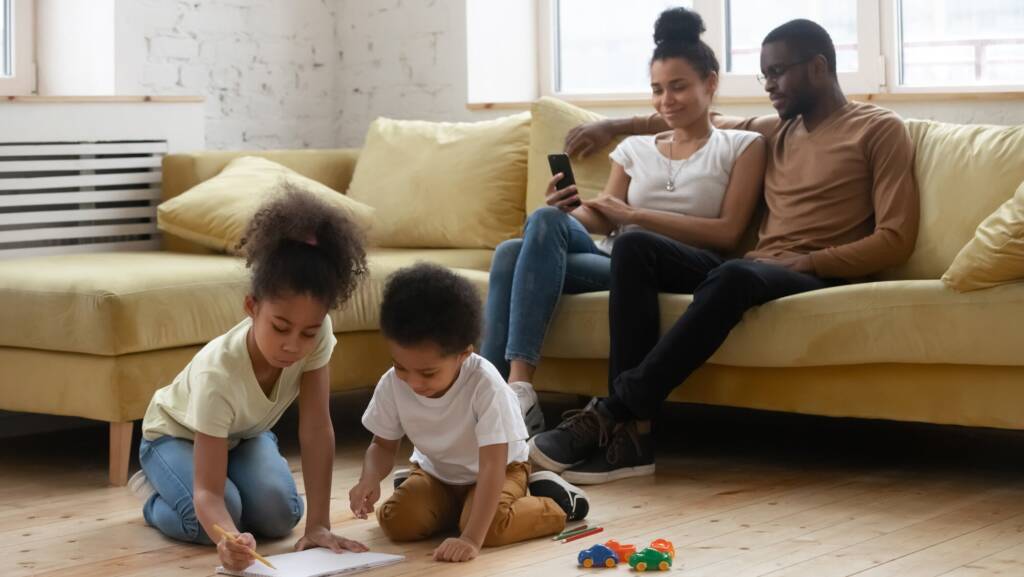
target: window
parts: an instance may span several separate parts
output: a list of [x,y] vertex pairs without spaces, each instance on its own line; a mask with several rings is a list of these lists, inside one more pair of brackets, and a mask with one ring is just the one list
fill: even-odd
[[[653,49],[653,24],[663,9],[683,5],[701,13],[707,29],[703,38],[718,54],[722,69],[720,96],[764,96],[763,86],[757,82],[761,41],[770,30],[791,19],[808,18],[826,27],[836,44],[838,81],[849,94],[874,94],[882,92],[933,91],[1021,90],[1024,85],[1024,0],[785,0],[773,3],[762,0],[502,0],[467,0],[467,22],[470,32],[469,85],[487,88],[487,97],[472,102],[508,102],[549,95],[578,100],[637,100],[649,98],[648,62]],[[503,72],[495,75],[495,63]]]
[[761,42],[770,31],[788,21],[799,18],[810,19],[820,24],[828,31],[836,47],[837,71],[846,73],[858,71],[858,41],[857,2],[853,0],[835,0],[826,3],[815,0],[790,0],[786,2],[767,3],[760,0],[731,0],[728,4],[726,21],[728,29],[726,36],[727,47],[724,67],[729,73],[752,74],[760,73],[760,56]]
[[33,44],[33,0],[0,0],[0,95],[18,95],[31,93],[34,89],[35,79]]
[[1024,82],[1024,3],[1019,0],[900,0],[898,4],[898,84],[907,87],[963,87],[1019,85]]
[[640,93],[651,90],[646,66],[653,49],[653,24],[660,13],[667,8],[680,5],[692,7],[692,3],[669,0],[633,0],[629,2],[618,0],[559,0],[556,4],[556,33],[554,39],[553,92],[565,94]]
[[12,38],[11,22],[11,0],[0,0],[0,77],[11,77],[13,70],[11,59],[13,51],[11,44]]

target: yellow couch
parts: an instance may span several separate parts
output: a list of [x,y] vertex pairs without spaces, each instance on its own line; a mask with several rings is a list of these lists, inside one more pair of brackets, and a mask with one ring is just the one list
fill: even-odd
[[[1020,344],[1020,322],[1024,315],[1024,282],[962,294],[948,289],[937,279],[981,219],[1013,193],[991,179],[1024,181],[1024,133],[986,152],[966,127],[907,121],[918,149],[916,168],[922,194],[922,233],[913,259],[884,280],[787,297],[750,311],[710,362],[673,393],[671,400],[822,415],[862,417],[1016,429],[1024,428],[1024,351]],[[159,252],[62,255],[0,262],[0,409],[82,417],[110,422],[110,478],[115,485],[126,482],[132,421],[142,418],[153,391],[169,382],[202,345],[239,321],[248,277],[239,259],[211,252],[169,235]],[[371,386],[390,365],[376,323],[382,282],[389,272],[421,259],[441,263],[460,271],[485,293],[491,251],[479,249],[372,249],[369,256],[371,275],[346,307],[332,316],[339,341],[332,363],[332,389],[339,391]],[[590,396],[606,392],[607,292],[564,297],[548,335],[536,381],[537,389]],[[245,152],[274,160],[337,190],[346,190],[359,154],[357,150]],[[168,199],[211,177],[242,151],[168,155],[163,164],[163,198]],[[663,327],[671,324],[688,306],[689,295],[662,296]],[[1012,156],[1017,163],[996,176],[981,173]],[[950,191],[951,186],[985,176],[990,185]],[[962,147],[959,165],[935,150]],[[537,196],[527,199],[527,211],[537,208]],[[994,156],[981,164],[974,162],[988,153]]]

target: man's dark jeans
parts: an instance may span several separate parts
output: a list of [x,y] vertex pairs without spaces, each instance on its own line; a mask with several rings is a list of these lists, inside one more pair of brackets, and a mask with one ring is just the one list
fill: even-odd
[[[794,272],[779,266],[742,259],[726,260],[711,251],[698,249],[650,232],[634,231],[623,234],[615,242],[612,257],[611,294],[609,306],[611,345],[610,357],[609,396],[604,405],[620,419],[651,419],[667,396],[715,352],[748,309],[786,296],[836,285],[836,281],[825,280],[809,274]],[[665,335],[659,339],[659,298],[660,293],[693,293],[693,302]]]

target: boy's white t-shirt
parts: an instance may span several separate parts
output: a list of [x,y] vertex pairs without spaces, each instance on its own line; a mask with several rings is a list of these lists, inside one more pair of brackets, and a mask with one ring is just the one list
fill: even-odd
[[394,441],[407,435],[415,447],[410,460],[432,476],[448,484],[465,485],[476,483],[479,471],[479,449],[483,446],[508,443],[508,463],[524,462],[528,459],[527,431],[517,398],[495,367],[484,358],[474,353],[464,361],[455,383],[441,398],[430,398],[416,394],[409,385],[397,377],[393,368],[382,377],[362,418],[363,425],[375,436]]
[[[656,140],[666,135],[640,135],[627,137],[608,156],[622,167],[630,179],[627,195],[627,203],[634,207],[676,213],[705,218],[716,218],[720,216],[722,205],[735,161],[760,134],[749,131],[713,128],[707,142],[687,159],[670,161],[657,147]],[[603,252],[610,254],[616,236],[625,231],[640,228],[634,225],[621,228],[598,244]],[[670,191],[665,188],[672,174],[675,189]]]
[[198,352],[192,360],[170,384],[158,390],[151,401],[143,421],[143,437],[151,441],[166,435],[193,441],[196,432],[229,440],[229,448],[234,448],[240,440],[254,437],[272,427],[297,397],[303,373],[321,368],[329,362],[336,342],[330,317],[326,316],[315,338],[316,342],[313,352],[303,359],[282,370],[280,377],[269,395],[265,394],[256,378],[245,340],[253,322],[248,317],[224,334],[212,340]]

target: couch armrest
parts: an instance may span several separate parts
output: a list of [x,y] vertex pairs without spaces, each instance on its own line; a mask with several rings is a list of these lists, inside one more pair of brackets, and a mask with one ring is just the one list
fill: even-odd
[[[167,200],[218,174],[231,160],[243,156],[258,156],[281,164],[343,193],[347,192],[359,154],[359,149],[342,149],[269,150],[253,151],[206,151],[193,153],[171,154],[163,157],[161,201]],[[194,244],[164,233],[163,249],[177,252],[204,253],[209,251]]]

